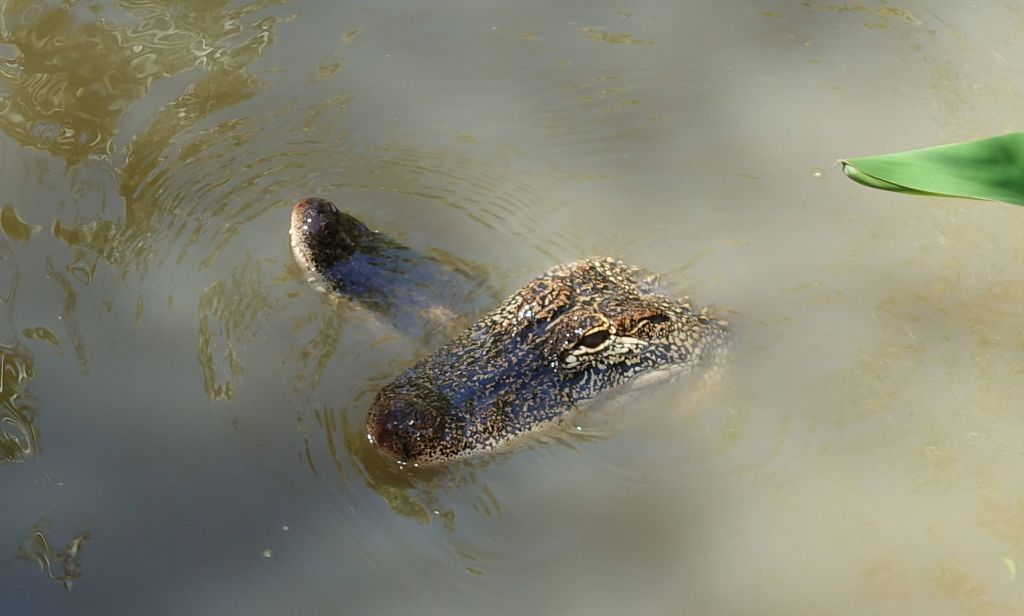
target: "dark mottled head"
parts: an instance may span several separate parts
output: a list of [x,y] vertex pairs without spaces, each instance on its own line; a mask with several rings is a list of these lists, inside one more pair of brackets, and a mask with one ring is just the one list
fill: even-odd
[[306,198],[293,205],[290,229],[291,245],[295,259],[312,277],[321,274],[333,265],[355,252],[360,243],[375,234],[356,218],[340,211],[329,201],[318,198]]
[[554,268],[527,285],[448,344],[415,365],[378,394],[367,419],[368,434],[379,447],[400,461],[415,463],[440,462],[492,449],[563,416],[573,407],[627,381],[661,370],[689,370],[724,352],[727,324],[704,311],[694,312],[688,301],[658,295],[640,271],[613,259],[591,259]]

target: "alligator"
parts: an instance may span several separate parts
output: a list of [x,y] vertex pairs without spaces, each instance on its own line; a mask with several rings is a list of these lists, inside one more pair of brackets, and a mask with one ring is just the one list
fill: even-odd
[[[559,421],[576,408],[605,392],[628,382],[703,369],[713,372],[723,362],[728,342],[728,324],[706,308],[695,309],[686,298],[675,298],[659,293],[654,276],[612,258],[593,258],[557,266],[536,278],[448,342],[404,372],[377,394],[366,419],[367,436],[378,448],[400,463],[421,465],[445,462],[504,447],[519,437]],[[325,212],[338,212],[328,201],[307,199],[295,205],[292,220],[292,245],[297,260],[322,287],[364,301],[392,303],[418,300],[408,289],[416,281],[402,279],[418,272],[387,263],[393,245],[348,215],[320,216]]]

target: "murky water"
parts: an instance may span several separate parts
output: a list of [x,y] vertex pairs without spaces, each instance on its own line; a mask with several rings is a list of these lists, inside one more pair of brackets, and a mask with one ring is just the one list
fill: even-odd
[[[9,0],[0,4],[0,462],[0,577],[6,614],[624,614],[1024,614],[1024,280],[1024,209],[1004,205],[905,197],[871,191],[841,178],[834,159],[1018,131],[1024,94],[1024,10],[1014,3],[636,2],[222,2],[53,2]],[[473,265],[501,298],[552,264],[597,254],[615,256],[663,274],[665,284],[727,313],[736,331],[729,369],[716,387],[696,388],[686,381],[603,400],[566,426],[507,453],[428,471],[401,471],[374,454],[361,431],[364,415],[377,389],[429,350],[431,343],[311,290],[291,260],[286,230],[290,203],[307,194],[323,196],[419,250]]]

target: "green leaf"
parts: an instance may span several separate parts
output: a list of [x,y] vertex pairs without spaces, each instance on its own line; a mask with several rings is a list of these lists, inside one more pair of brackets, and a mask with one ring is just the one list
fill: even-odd
[[1001,201],[1024,206],[1024,131],[981,140],[877,156],[863,157],[840,161],[844,172],[854,181],[878,189],[917,194]]

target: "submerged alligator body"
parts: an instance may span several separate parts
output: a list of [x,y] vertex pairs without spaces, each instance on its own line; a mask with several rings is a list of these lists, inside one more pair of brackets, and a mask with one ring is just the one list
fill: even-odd
[[[596,258],[558,266],[530,282],[445,345],[413,366],[379,392],[367,417],[367,434],[380,449],[401,462],[419,464],[443,462],[502,447],[520,436],[548,425],[601,393],[635,379],[662,371],[686,372],[718,363],[725,354],[728,325],[705,310],[694,310],[688,301],[659,294],[650,278],[640,270],[610,258]],[[375,285],[373,280],[341,281],[338,272],[355,271],[372,280],[377,264],[387,265],[384,250],[370,266],[353,267],[344,263],[360,251],[338,246],[342,234],[325,227],[296,231],[294,226],[309,217],[297,214],[311,199],[296,204],[292,221],[292,239],[297,261],[318,281],[329,281],[328,290],[365,297],[379,289],[395,289],[394,283]],[[372,301],[415,301],[414,295],[379,297]],[[391,276],[394,269],[385,269],[381,276]]]

